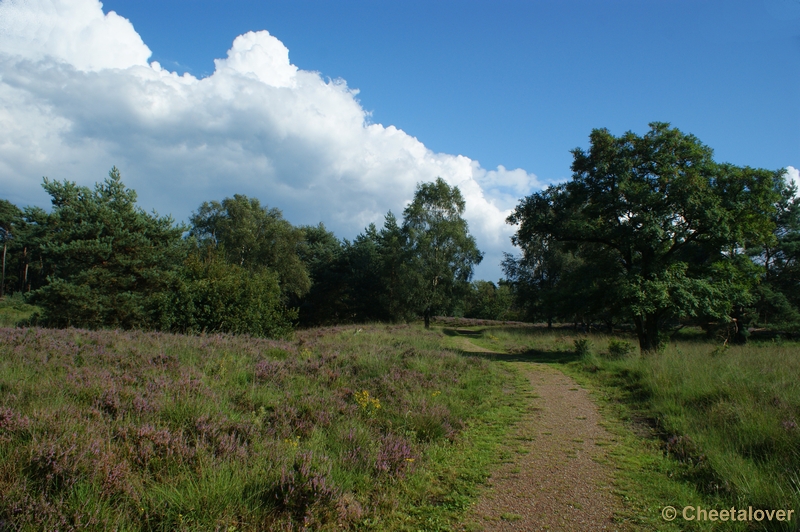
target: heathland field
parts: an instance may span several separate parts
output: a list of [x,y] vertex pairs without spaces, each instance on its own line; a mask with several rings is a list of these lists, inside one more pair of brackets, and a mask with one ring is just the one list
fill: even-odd
[[[661,351],[641,356],[625,339],[532,327],[438,322],[428,331],[417,325],[370,325],[298,330],[291,339],[278,341],[226,335],[186,336],[155,333],[14,328],[0,329],[0,521],[19,530],[447,530],[458,528],[498,463],[514,460],[512,431],[536,392],[520,375],[520,364],[545,364],[569,375],[590,391],[614,437],[609,453],[619,506],[614,516],[622,529],[675,530],[795,530],[797,523],[665,523],[660,514],[662,506],[742,507],[800,509],[800,362],[798,345],[782,341],[726,348],[697,337],[676,338]],[[485,352],[467,352],[466,342],[482,347]],[[516,514],[503,516],[512,525]],[[524,444],[536,446],[534,435]],[[500,526],[484,523],[486,531]]]
[[153,333],[2,328],[0,344],[0,520],[23,530],[159,530],[372,529],[435,529],[445,525],[470,502],[476,486],[488,473],[493,447],[516,414],[520,401],[517,377],[502,365],[442,348],[441,334],[406,325],[317,329],[299,332],[288,342],[228,336],[182,336]]

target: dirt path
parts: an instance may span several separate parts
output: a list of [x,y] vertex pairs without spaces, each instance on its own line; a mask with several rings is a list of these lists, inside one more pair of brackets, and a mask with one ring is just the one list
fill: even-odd
[[[534,394],[527,412],[515,430],[508,455],[490,478],[489,488],[473,508],[462,530],[509,531],[572,531],[625,530],[625,527],[613,522],[614,509],[620,504],[612,493],[613,470],[609,464],[607,446],[614,442],[614,437],[599,424],[601,420],[597,407],[587,392],[566,375],[547,365],[527,362],[513,362],[529,379]],[[476,352],[492,352],[474,344],[465,338],[459,338],[465,350]]]

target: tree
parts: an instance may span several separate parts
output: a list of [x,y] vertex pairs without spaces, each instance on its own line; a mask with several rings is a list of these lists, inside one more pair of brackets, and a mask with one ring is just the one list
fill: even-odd
[[776,182],[783,173],[714,163],[711,150],[697,139],[663,123],[652,123],[649,132],[642,137],[630,132],[616,138],[603,128],[592,131],[589,150],[573,149],[572,180],[524,198],[506,221],[519,227],[513,241],[523,248],[537,241],[548,246],[559,245],[585,262],[586,281],[602,290],[592,292],[591,306],[604,293],[608,301],[598,307],[611,308],[634,323],[642,351],[650,351],[660,344],[659,330],[667,320],[698,316],[732,320],[735,306],[748,299],[756,278],[741,268],[740,251],[770,238]]
[[506,253],[502,265],[506,278],[513,290],[515,302],[522,311],[525,318],[530,322],[545,321],[551,328],[554,321],[569,321],[575,319],[581,309],[585,309],[586,295],[582,289],[583,276],[581,270],[585,263],[575,254],[566,250],[562,243],[555,241],[546,241],[540,238],[534,238],[529,241],[519,241],[513,236],[511,241],[523,250],[522,256],[516,257]]
[[352,242],[344,241],[342,258],[346,277],[348,310],[350,320],[358,322],[377,321],[386,321],[390,319],[382,305],[383,295],[387,288],[385,281],[381,275],[381,261],[378,232],[374,224],[370,224],[363,233],[359,234]]
[[259,200],[242,195],[235,195],[222,201],[204,202],[190,220],[192,225],[191,234],[203,244],[217,245],[228,262],[249,269],[256,270],[265,267],[277,272],[284,301],[296,300],[308,292],[311,284],[307,268],[298,254],[304,235],[302,230],[294,227],[283,218],[280,210],[260,206]]
[[468,224],[462,217],[465,207],[465,202],[457,186],[451,188],[441,177],[434,182],[418,185],[413,200],[404,211],[403,227],[411,260],[412,282],[417,310],[423,314],[426,328],[430,326],[430,317],[434,311],[447,309],[456,297],[462,296],[468,291],[468,284],[473,272],[473,267],[482,261],[482,253],[478,250],[474,238],[468,233]]
[[0,280],[0,299],[5,295],[7,251],[10,243],[15,237],[16,230],[22,223],[22,211],[14,204],[4,199],[0,199],[0,240],[3,244],[2,257],[2,276]]
[[157,321],[155,303],[160,293],[166,290],[173,275],[185,256],[186,248],[181,237],[184,227],[175,224],[171,218],[148,214],[136,206],[136,193],[123,185],[119,171],[113,167],[107,179],[92,190],[68,181],[62,183],[45,179],[42,187],[51,195],[53,208],[50,215],[36,209],[26,211],[26,217],[38,227],[40,251],[48,274],[46,284],[31,293],[30,300],[44,309],[40,322],[52,326],[149,328]]
[[748,250],[755,262],[763,265],[765,271],[764,280],[758,288],[755,309],[760,323],[764,325],[773,324],[794,327],[800,326],[800,197],[796,186],[785,177],[779,185],[778,193],[779,197],[773,217],[774,226],[773,239],[761,246]]
[[396,321],[410,317],[409,306],[408,273],[406,239],[394,216],[389,212],[386,217],[384,225],[379,231],[372,223],[351,242],[346,240],[340,241],[321,224],[315,227],[303,227],[307,237],[300,254],[310,273],[313,283],[310,291],[302,300],[300,306],[300,319],[303,324],[318,324],[373,321]]
[[345,321],[348,313],[347,296],[348,288],[343,245],[332,231],[328,231],[321,222],[318,226],[307,226],[301,227],[304,233],[304,239],[299,249],[299,255],[309,273],[312,288],[300,299],[299,310],[299,320],[304,326],[329,324]]
[[414,315],[414,306],[413,281],[415,274],[408,235],[398,223],[394,214],[390,210],[385,217],[384,225],[377,235],[377,241],[379,261],[379,273],[382,289],[378,295],[378,303],[384,315],[391,321],[410,320]]
[[504,320],[517,319],[512,309],[512,293],[508,283],[501,282],[497,285],[490,281],[479,280],[471,282],[470,289],[464,301],[464,317],[471,318],[493,320]]

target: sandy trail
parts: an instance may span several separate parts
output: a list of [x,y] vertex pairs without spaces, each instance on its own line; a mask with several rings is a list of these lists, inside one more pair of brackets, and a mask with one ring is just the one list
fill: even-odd
[[[612,493],[613,470],[608,461],[608,446],[614,443],[614,437],[602,427],[598,409],[586,390],[577,385],[574,380],[555,369],[544,364],[525,362],[512,362],[529,380],[534,394],[526,414],[514,430],[508,456],[490,478],[489,489],[479,500],[468,515],[462,530],[509,531],[569,531],[626,530],[624,526],[614,522],[613,515],[620,502]],[[474,344],[465,338],[460,338],[464,351],[491,352]]]

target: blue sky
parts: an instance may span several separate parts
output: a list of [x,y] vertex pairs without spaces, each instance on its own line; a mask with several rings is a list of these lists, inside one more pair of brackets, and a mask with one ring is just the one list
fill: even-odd
[[668,121],[714,148],[718,158],[736,164],[776,168],[800,162],[800,2],[795,0],[747,1],[513,1],[406,1],[316,2],[109,0],[103,6],[129,18],[164,68],[205,76],[213,72],[213,58],[223,57],[235,35],[265,28],[288,47],[293,64],[333,78],[340,77],[360,91],[359,98],[375,122],[394,125],[417,138],[434,151],[467,155],[487,167],[525,168],[547,181],[568,179],[572,148],[585,145],[590,129],[603,126],[618,134],[628,130],[643,132],[651,121]]
[[[580,1],[546,2],[404,1],[314,2],[114,0],[103,2],[103,13],[115,12],[133,25],[84,40],[83,22],[97,16],[97,0],[2,0],[0,16],[12,20],[42,18],[35,14],[72,9],[69,23],[54,18],[44,32],[36,23],[0,39],[0,101],[6,101],[0,123],[14,121],[16,131],[0,139],[0,194],[22,204],[47,204],[39,185],[42,175],[89,184],[102,178],[113,163],[119,166],[127,183],[139,192],[141,205],[184,219],[202,202],[244,192],[282,210],[293,223],[324,223],[342,237],[352,238],[368,221],[380,222],[387,209],[400,213],[416,182],[439,173],[466,192],[470,224],[487,256],[476,276],[497,280],[501,252],[512,250],[502,219],[519,197],[570,177],[571,148],[586,147],[591,128],[645,132],[650,121],[668,121],[714,148],[717,161],[775,169],[800,165],[800,1]],[[262,44],[280,55],[273,37],[288,49],[288,61],[302,72],[319,72],[316,81],[283,83],[247,58],[232,68],[236,76],[225,78],[214,60],[226,58],[236,36],[267,29],[243,45],[245,53]],[[220,72],[213,90],[187,82],[176,89],[164,71],[203,81]],[[154,60],[160,63],[161,87],[141,69]],[[267,87],[263,91],[243,78],[251,70]],[[304,112],[319,107],[327,122],[323,125]],[[287,108],[304,126],[284,125]],[[239,101],[219,109],[231,89]],[[99,58],[100,51],[117,47],[124,51]],[[25,141],[40,147],[36,156],[29,155]],[[217,118],[223,125],[215,129],[204,126]],[[192,112],[210,119],[193,123]],[[107,17],[96,25],[122,23]],[[338,135],[337,119],[349,133]],[[35,52],[23,49],[33,39]],[[75,71],[52,66],[70,64]],[[131,60],[117,59],[130,51]]]

